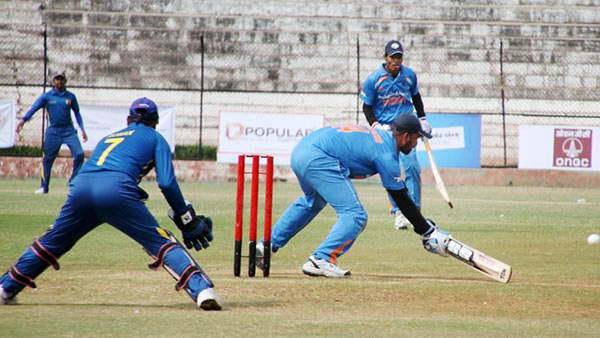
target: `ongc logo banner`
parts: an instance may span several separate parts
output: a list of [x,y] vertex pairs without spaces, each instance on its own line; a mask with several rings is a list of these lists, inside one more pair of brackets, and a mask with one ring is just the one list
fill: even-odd
[[594,136],[600,134],[600,128],[596,127],[554,126],[520,125],[519,130],[519,160],[518,167],[522,169],[544,169],[590,171],[600,171],[600,138]]
[[592,164],[592,129],[570,129],[556,128],[554,131],[554,155],[553,166],[558,167],[583,168],[591,168]]

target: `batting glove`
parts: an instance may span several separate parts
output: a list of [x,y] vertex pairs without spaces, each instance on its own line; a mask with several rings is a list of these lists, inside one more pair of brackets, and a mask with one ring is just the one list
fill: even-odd
[[425,116],[419,118],[421,124],[422,130],[426,132],[427,134],[431,134],[432,129],[430,125]]
[[391,129],[390,125],[384,124],[383,125],[376,121],[370,126],[376,129],[385,130],[391,130]]
[[438,254],[444,257],[448,257],[446,250],[449,240],[453,238],[449,233],[443,230],[439,229],[435,223],[429,219],[426,219],[427,223],[431,226],[429,230],[423,234],[422,234],[421,238],[424,248],[431,253]]

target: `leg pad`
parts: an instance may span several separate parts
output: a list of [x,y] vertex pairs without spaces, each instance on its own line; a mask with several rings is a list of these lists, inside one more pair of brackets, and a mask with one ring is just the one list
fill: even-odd
[[35,289],[37,286],[32,278],[26,275],[21,273],[16,267],[17,266],[13,266],[8,271],[9,275],[14,281],[18,283]]
[[160,248],[158,253],[154,262],[147,265],[153,270],[157,270],[161,268],[164,264],[165,256],[167,252],[174,248],[178,246],[178,244],[173,242],[169,242],[164,245]]
[[31,247],[32,251],[42,260],[53,267],[56,271],[60,269],[60,267],[58,263],[58,259],[39,242],[39,239],[36,239],[33,243]]

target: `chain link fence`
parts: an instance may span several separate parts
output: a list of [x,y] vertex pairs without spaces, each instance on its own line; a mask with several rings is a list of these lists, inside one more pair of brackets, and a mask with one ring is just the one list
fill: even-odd
[[[2,34],[13,34],[9,41],[28,40],[24,43],[7,45],[4,52],[0,90],[4,96],[17,100],[18,118],[22,117],[40,94],[50,89],[49,72],[59,69],[67,69],[68,89],[76,94],[80,104],[128,106],[133,99],[142,96],[150,97],[161,106],[176,106],[176,145],[190,147],[217,146],[219,112],[225,111],[317,113],[326,115],[326,123],[366,123],[358,96],[361,84],[382,62],[384,40],[373,42],[368,33],[354,33],[337,31],[333,34],[322,34],[308,28],[305,33],[262,30],[205,31],[190,29],[158,28],[139,19],[134,26],[120,28],[110,22],[116,18],[106,16],[84,26],[70,26],[66,24],[14,25]],[[533,52],[514,38],[488,38],[481,48],[467,50],[452,48],[436,50],[423,45],[442,43],[423,38],[420,45],[411,40],[405,42],[405,64],[418,72],[420,90],[428,114],[444,113],[482,114],[481,165],[487,167],[517,166],[518,153],[518,126],[522,124],[587,126],[600,124],[597,107],[599,101],[600,61],[598,53],[588,52],[584,41],[569,54],[552,50]],[[41,146],[44,113],[39,111],[21,133],[16,145]]]

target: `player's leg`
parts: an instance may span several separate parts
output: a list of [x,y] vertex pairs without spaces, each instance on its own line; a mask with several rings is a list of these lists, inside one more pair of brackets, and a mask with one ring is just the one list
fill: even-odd
[[[51,264],[55,270],[59,269],[58,259],[71,248],[77,241],[100,223],[92,211],[91,203],[86,185],[75,185],[71,189],[58,217],[53,225],[39,238],[34,241],[0,279],[0,286],[3,293],[1,298],[5,300],[15,300],[15,296],[26,287],[36,288],[35,279]],[[6,303],[1,300],[0,303]]]
[[41,186],[39,190],[36,191],[36,194],[44,194],[48,193],[52,167],[55,160],[59,152],[60,148],[62,144],[62,140],[59,133],[55,127],[49,127],[46,132],[44,141],[43,150]]
[[63,141],[69,148],[71,152],[73,159],[73,167],[72,174],[69,180],[70,181],[75,177],[82,165],[84,161],[84,152],[75,130],[67,132],[63,136]]
[[295,150],[292,155],[291,166],[298,180],[300,186],[304,193],[304,195],[296,199],[286,210],[272,228],[271,243],[273,252],[275,252],[280,248],[285,246],[294,236],[308,225],[325,206],[326,202],[316,191],[314,187],[305,177],[307,174],[307,164],[311,162],[316,156],[322,156],[324,154],[314,153],[309,149],[301,150]]
[[212,283],[208,277],[205,278],[196,265],[188,259],[188,254],[182,246],[171,240],[160,226],[144,204],[140,201],[136,191],[131,189],[125,189],[117,197],[105,195],[106,200],[99,211],[103,220],[112,225],[140,244],[155,260],[151,265],[151,269],[159,269],[163,266],[177,279],[176,290],[184,289],[199,306],[206,310],[221,310],[222,302],[212,288]]
[[335,209],[338,219],[325,239],[303,266],[303,270],[306,274],[318,276],[322,275],[330,277],[350,277],[350,272],[339,268],[336,264],[338,258],[350,249],[358,236],[366,226],[368,217],[349,178],[348,171],[343,169],[336,160],[326,165],[322,165],[320,169],[310,170],[305,177],[307,181],[315,187],[319,195]]

